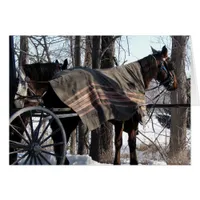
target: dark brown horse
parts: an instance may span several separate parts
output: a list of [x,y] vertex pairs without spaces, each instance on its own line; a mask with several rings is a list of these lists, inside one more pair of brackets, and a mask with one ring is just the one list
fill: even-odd
[[[173,66],[168,57],[167,52],[167,48],[164,46],[161,51],[153,50],[153,54],[141,59],[133,63],[139,67],[139,74],[141,74],[141,80],[138,80],[142,89],[147,89],[152,79],[155,79],[169,91],[177,89],[177,84],[176,77],[173,70]],[[138,124],[142,118],[141,105],[137,103],[131,104],[133,100],[130,100],[132,94],[124,92],[122,97],[116,96],[118,101],[121,97],[122,102],[117,101],[120,105],[120,109],[124,107],[125,108],[129,103],[132,107],[127,108],[133,110],[132,115],[128,115],[129,117],[125,117],[121,120],[120,116],[115,118],[111,117],[109,121],[113,123],[115,127],[115,146],[116,150],[115,153],[114,164],[119,165],[120,163],[120,151],[122,144],[122,135],[123,131],[128,133],[129,137],[128,143],[130,150],[130,164],[134,165],[138,164],[136,153],[136,137],[138,129]],[[24,69],[27,76],[31,80],[28,85],[30,90],[36,95],[42,96],[44,103],[45,107],[50,108],[67,108],[66,102],[63,101],[62,96],[63,94],[58,95],[52,85],[44,81],[51,79],[53,77],[48,77],[46,80],[42,79],[43,82],[39,82],[42,81],[34,78],[30,70],[25,70],[31,68],[35,69],[36,63],[31,65],[27,65]],[[69,106],[73,110],[70,112],[75,112],[73,108],[77,109],[78,117],[68,118],[64,118],[60,119],[64,127],[66,133],[67,143],[69,139],[71,134],[78,124],[81,116],[83,112],[90,112],[87,110],[81,109],[80,103],[79,107],[75,107]],[[113,84],[118,86],[112,76],[110,74],[111,78],[107,81],[107,74],[109,77],[109,71],[102,71],[100,70],[96,73],[103,73],[104,82]],[[100,100],[104,104],[111,110],[112,104],[109,108],[110,103],[108,97],[110,98],[111,95],[105,96],[104,94],[104,99]],[[55,154],[60,155],[63,150],[61,146],[54,146]],[[55,142],[61,142],[62,139],[59,134],[52,137]],[[99,118],[105,120],[103,115],[106,114],[101,110],[97,114]],[[77,77],[73,76],[73,70],[67,72],[72,78],[71,80],[77,79]],[[130,71],[130,65],[118,67],[119,69],[124,67],[126,71]],[[130,88],[135,87],[131,82],[127,81],[126,86]],[[81,87],[77,81],[76,86],[66,85],[66,87],[72,87],[72,93],[73,91],[73,87]],[[51,127],[53,130],[57,130],[57,125],[52,122]],[[127,76],[127,80],[135,77],[136,75],[131,72],[128,73],[132,75],[128,77]],[[90,96],[90,98],[94,98],[92,102],[98,103],[95,98]],[[76,69],[76,72],[85,71],[81,69]],[[57,165],[61,162],[59,158],[57,158]],[[69,164],[67,158],[65,164]],[[110,94],[111,94],[111,91],[105,91]],[[82,95],[81,92],[76,92],[81,95]],[[70,106],[71,105],[76,103],[71,102]],[[112,99],[111,102],[115,101],[115,99]],[[137,96],[133,97],[137,100]],[[89,92],[92,93],[93,89]],[[42,66],[44,64],[38,64]],[[118,80],[121,84],[121,80]],[[127,93],[130,96],[126,96]],[[91,106],[97,106],[96,104]],[[118,79],[121,78],[117,76]],[[76,97],[81,98],[81,96]],[[79,109],[81,113],[79,114]],[[106,85],[103,86],[106,88]],[[137,85],[138,83],[134,83]]]

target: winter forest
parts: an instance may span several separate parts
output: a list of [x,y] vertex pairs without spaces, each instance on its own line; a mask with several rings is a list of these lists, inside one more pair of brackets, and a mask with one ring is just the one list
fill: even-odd
[[[178,83],[178,89],[174,91],[166,91],[163,86],[155,87],[159,85],[156,80],[152,80],[150,84],[150,88],[156,88],[145,92],[146,107],[147,111],[144,122],[139,124],[136,140],[136,148],[138,163],[140,165],[191,165],[191,124],[190,99],[191,95],[190,90],[191,49],[190,36],[151,36],[155,46],[151,42],[151,46],[159,51],[164,44],[168,49],[168,54],[174,64],[174,71],[176,75]],[[14,36],[14,46],[15,64],[19,81],[21,80],[21,71],[25,64],[39,63],[58,63],[62,66],[67,63],[67,69],[72,69],[75,67],[88,67],[92,69],[100,69],[117,68],[122,66],[131,62],[128,57],[138,51],[138,46],[134,49],[133,37],[136,41],[138,36],[124,36],[120,35],[98,36],[68,36],[28,35],[26,36]],[[67,155],[70,165],[112,165],[115,153],[115,143],[114,126],[109,122],[104,123],[97,130],[89,131],[81,121],[78,126],[71,136],[67,145]],[[121,165],[129,165],[129,157],[128,134],[123,131],[123,136],[121,152]],[[149,44],[149,50],[144,50],[152,54],[150,45]],[[134,60],[143,58],[141,57]]]

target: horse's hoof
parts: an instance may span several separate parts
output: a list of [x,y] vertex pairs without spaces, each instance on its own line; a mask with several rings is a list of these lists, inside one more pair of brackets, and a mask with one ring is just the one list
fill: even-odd
[[66,157],[64,164],[65,165],[69,165],[70,163],[68,159]]
[[138,165],[138,161],[136,160],[134,160],[130,162],[130,165]]

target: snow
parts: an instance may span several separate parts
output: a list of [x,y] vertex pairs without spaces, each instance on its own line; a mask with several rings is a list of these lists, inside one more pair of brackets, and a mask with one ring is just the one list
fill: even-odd
[[70,163],[70,165],[112,165],[110,164],[102,164],[97,162],[93,160],[92,159],[90,156],[86,155],[68,155],[67,157]]
[[[166,128],[163,131],[163,127],[160,124],[155,116],[153,115],[152,119],[154,123],[154,126],[152,126],[152,122],[150,121],[144,126],[140,124],[139,125],[139,130],[142,133],[137,136],[137,154],[139,165],[163,165],[163,166],[167,165],[161,155],[152,143],[152,140],[162,153],[165,153],[169,143],[170,130]],[[93,161],[91,157],[87,155],[72,155],[68,154],[67,157],[70,163],[70,165],[107,165],[109,164],[104,164]],[[124,132],[123,135],[123,144],[121,150],[121,164],[124,165],[129,165],[129,155],[128,138],[128,134]],[[188,137],[190,137],[190,130],[188,130]],[[142,135],[143,134],[149,138],[149,139],[146,138]],[[146,144],[145,146],[144,143]]]
[[[165,154],[169,143],[170,134],[170,130],[166,128],[164,130],[163,128],[158,121],[155,115],[152,116],[153,124],[153,126],[151,121],[150,121],[144,126],[140,124],[139,125],[139,131],[141,132],[137,137],[137,156],[139,164],[140,165],[166,165],[166,163],[160,153]],[[70,165],[113,165],[111,164],[99,163],[93,160],[92,159],[89,155],[72,155],[67,152],[67,157],[70,163]],[[128,134],[124,132],[123,135],[123,144],[121,150],[121,164],[124,165],[129,165],[129,155],[128,138]],[[46,159],[50,161],[51,164],[55,165],[56,161],[54,157],[50,155],[45,155]],[[38,124],[38,120],[34,117],[34,129],[36,128]],[[47,130],[47,134],[51,133],[51,131],[50,126]],[[190,137],[190,130],[188,130],[188,137]],[[26,157],[21,161],[23,162]],[[158,150],[159,147],[159,152]]]

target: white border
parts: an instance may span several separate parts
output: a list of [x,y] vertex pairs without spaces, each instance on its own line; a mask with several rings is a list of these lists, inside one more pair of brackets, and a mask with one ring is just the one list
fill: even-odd
[[[191,4],[191,1],[149,1],[145,2],[141,0],[137,2],[129,1],[75,1],[71,2],[59,1],[7,1],[1,6],[2,10],[0,14],[1,24],[0,50],[1,60],[1,80],[0,84],[1,88],[1,109],[0,122],[3,127],[3,130],[1,126],[1,171],[1,199],[5,198],[18,200],[42,198],[45,199],[59,199],[63,198],[70,199],[126,199],[130,198],[149,199],[190,199],[191,196],[196,196],[196,184],[192,184],[199,178],[199,154],[199,143],[198,122],[200,110],[198,103],[192,110],[192,166],[180,166],[176,167],[170,166],[165,167],[157,166],[150,167],[146,166],[132,167],[128,166],[118,167],[93,167],[89,166],[83,167],[77,166],[61,167],[12,167],[8,166],[7,151],[8,145],[5,144],[8,139],[7,133],[8,129],[8,74],[8,35],[13,34],[39,34],[92,35],[97,34],[146,35],[169,35],[178,34],[182,35],[186,34],[192,36],[193,54],[196,79],[193,84],[199,84],[198,76],[199,74],[199,37],[200,37],[197,20],[198,19],[199,7],[196,2]],[[192,96],[198,95],[195,91]]]

